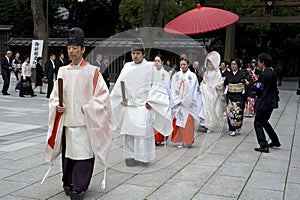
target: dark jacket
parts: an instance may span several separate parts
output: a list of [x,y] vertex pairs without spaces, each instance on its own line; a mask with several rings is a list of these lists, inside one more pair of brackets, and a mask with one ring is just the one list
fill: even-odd
[[9,62],[8,61],[6,57],[4,57],[6,56],[2,57],[1,62],[2,74],[6,73],[5,74],[11,73],[9,72],[12,71],[8,68],[13,66],[11,64],[11,58]]
[[66,65],[64,59],[62,62],[60,58],[58,58],[55,63],[55,72],[54,73],[56,74],[56,78],[60,67],[63,66],[65,66]]
[[46,76],[48,80],[53,80],[54,76],[55,68],[53,68],[52,62],[48,59],[45,64],[45,72],[44,70],[45,76]]
[[256,91],[257,97],[258,97],[255,105],[255,109],[258,110],[268,110],[276,108],[278,108],[279,96],[279,92],[277,86],[277,78],[273,69],[271,68],[266,68],[265,70],[261,72],[257,81],[254,85],[254,90]]

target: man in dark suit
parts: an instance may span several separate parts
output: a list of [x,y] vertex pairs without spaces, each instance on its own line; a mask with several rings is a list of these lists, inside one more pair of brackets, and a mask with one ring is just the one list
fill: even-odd
[[108,69],[109,65],[109,59],[108,57],[104,57],[104,60],[101,54],[99,52],[96,56],[96,62],[95,62],[92,64],[98,67],[99,67],[101,75],[102,75],[108,88],[110,87],[109,74],[109,70],[108,72],[109,68]]
[[110,86],[110,82],[109,73],[109,57],[105,56],[103,60],[103,64],[105,68],[105,69],[102,75],[106,84],[109,90]]
[[64,59],[64,55],[65,54],[61,53],[56,61],[55,66],[56,67],[55,72],[55,81],[57,78],[58,71],[61,66],[65,66],[66,65]]
[[48,85],[46,98],[49,98],[53,88],[54,82],[54,78],[55,68],[56,70],[55,62],[56,56],[54,54],[50,54],[50,59],[46,61],[45,66],[45,76],[47,77],[48,81]]
[[4,82],[3,85],[2,94],[5,95],[11,95],[6,91],[8,91],[10,83],[11,70],[12,72],[13,70],[13,69],[11,61],[12,53],[11,51],[7,51],[6,55],[2,58],[1,62],[2,76]]
[[[256,92],[257,96],[257,100],[255,105],[256,113],[254,121],[254,127],[256,132],[257,140],[260,146],[260,147],[253,149],[257,151],[265,153],[269,153],[269,148],[276,147],[280,147],[281,145],[279,141],[278,137],[276,133],[268,121],[270,119],[273,109],[278,108],[279,94],[277,86],[277,78],[274,71],[272,67],[272,59],[270,55],[265,53],[261,53],[258,57],[258,66],[261,71],[259,78],[256,83],[254,83],[253,87]],[[264,129],[268,135],[272,142],[268,144],[265,136]]]

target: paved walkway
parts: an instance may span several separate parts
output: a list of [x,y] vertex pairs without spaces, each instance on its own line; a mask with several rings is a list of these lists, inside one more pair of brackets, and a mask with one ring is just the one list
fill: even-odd
[[[280,149],[271,149],[269,154],[261,154],[253,150],[257,145],[253,124],[253,118],[245,118],[242,135],[234,137],[229,136],[225,125],[222,131],[210,133],[197,132],[194,146],[189,149],[177,149],[175,145],[169,142],[166,147],[157,147],[156,160],[147,167],[137,167],[129,168],[125,166],[123,158],[123,138],[115,135],[110,156],[106,188],[103,192],[100,188],[103,175],[103,166],[96,162],[93,178],[85,199],[149,199],[154,200],[161,199],[226,200],[236,199],[245,200],[294,200],[299,199],[300,183],[300,129],[299,98],[295,94],[296,82],[284,82],[280,90],[280,108],[274,111],[271,122],[278,134],[282,145]],[[11,85],[10,96],[0,96],[0,195],[0,199],[26,200],[33,199],[68,199],[62,189],[61,176],[61,164],[58,158],[49,178],[45,184],[41,185],[41,180],[48,168],[48,164],[44,161],[43,154],[46,137],[48,105],[44,94],[34,98],[19,98],[13,90],[14,79]],[[3,81],[0,79],[0,88],[2,88]]]

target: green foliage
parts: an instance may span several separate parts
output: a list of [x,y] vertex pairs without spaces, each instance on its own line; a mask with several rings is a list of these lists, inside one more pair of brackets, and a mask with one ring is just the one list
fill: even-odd
[[12,30],[12,36],[17,37],[30,37],[32,36],[33,24],[31,11],[30,4],[30,0],[1,0],[0,3],[0,24],[5,25],[12,25],[14,26]]
[[141,26],[142,22],[142,18],[144,10],[144,1],[142,0],[122,0],[119,7],[120,20],[119,27],[118,27],[121,31],[130,29],[136,26],[137,27]]

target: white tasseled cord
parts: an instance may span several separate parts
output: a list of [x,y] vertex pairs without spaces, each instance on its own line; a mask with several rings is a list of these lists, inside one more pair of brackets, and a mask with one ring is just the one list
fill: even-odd
[[106,171],[107,167],[105,165],[103,179],[101,185],[101,189],[104,190],[106,185]]
[[51,161],[51,162],[48,170],[44,176],[41,182],[41,184],[45,184],[44,183],[47,179],[49,176],[53,166],[54,166],[54,164],[55,160]]

